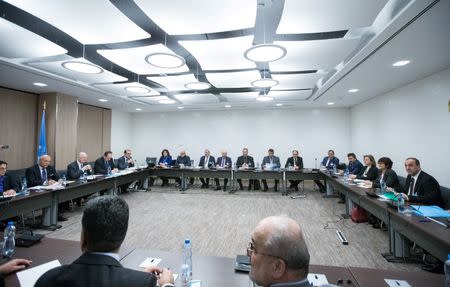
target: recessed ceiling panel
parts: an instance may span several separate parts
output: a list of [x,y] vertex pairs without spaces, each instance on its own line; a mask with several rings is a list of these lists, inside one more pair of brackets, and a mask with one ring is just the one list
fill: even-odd
[[282,72],[289,71],[299,71],[310,70],[329,69],[333,68],[339,63],[343,61],[356,47],[360,39],[331,39],[329,40],[301,41],[275,41],[274,44],[281,45],[287,49],[287,55],[283,58],[275,62],[269,63],[271,71],[278,71]]
[[197,59],[203,70],[221,70],[240,69],[255,68],[256,66],[254,62],[247,60],[244,56],[244,52],[251,47],[254,36],[245,36],[243,37],[196,41],[179,41],[179,43],[191,53]]
[[376,17],[388,1],[386,0],[348,0],[344,1],[328,0],[285,0],[283,12],[280,23],[277,30],[277,34],[288,34],[311,33],[316,33],[334,31],[371,26]]
[[152,104],[160,104],[159,101],[162,100],[169,100],[170,98],[166,96],[150,96],[148,97],[132,97],[133,99],[147,103]]
[[267,94],[272,97],[273,97],[277,100],[286,100],[290,101],[299,100],[305,100],[310,96],[312,92],[311,90],[301,91],[278,91],[272,90]]
[[23,10],[40,18],[71,36],[83,44],[95,44],[121,42],[149,38],[149,34],[140,28],[133,22],[119,11],[110,1],[74,0],[61,0],[57,1],[49,0],[6,0],[11,4]]
[[228,102],[254,102],[256,98],[259,94],[259,92],[245,92],[243,93],[221,93],[222,96],[226,98]]
[[198,81],[197,80],[193,74],[188,74],[186,75],[171,76],[153,77],[147,77],[147,79],[158,83],[164,86],[170,91],[175,91],[190,90],[184,86],[186,83]]
[[[29,63],[29,65],[35,68],[57,75],[61,76],[68,79],[85,83],[89,84],[100,83],[108,83],[113,82],[126,81],[127,78],[118,75],[105,70],[100,73],[96,74],[87,74],[74,71],[67,69],[63,67],[63,63],[68,60],[64,60],[65,61],[41,62],[37,62]],[[73,60],[69,60],[70,61],[92,64],[91,62],[83,58],[74,58]]]
[[209,93],[205,94],[195,93],[187,93],[185,94],[181,94],[175,95],[176,98],[184,104],[198,104],[215,103],[219,102],[219,99],[214,95]]
[[279,85],[273,88],[278,90],[295,89],[312,89],[316,83],[324,74],[312,73],[309,74],[272,74],[272,78],[279,81]]
[[209,82],[217,88],[233,88],[248,87],[252,87],[251,83],[256,80],[261,78],[259,71],[255,70],[240,72],[218,73],[206,73],[205,75]]
[[148,46],[132,48],[123,49],[97,50],[98,53],[109,60],[122,67],[137,74],[153,74],[174,73],[178,73],[190,71],[185,64],[181,67],[172,69],[160,68],[150,65],[145,59],[149,54],[158,53],[166,53],[175,54],[174,52],[162,44],[157,44]]
[[[255,23],[257,4],[257,0],[229,0],[225,1],[221,0],[173,0],[169,1],[151,0],[135,0],[139,7],[159,26],[170,35],[191,34],[199,34],[219,32],[249,28],[253,27]],[[182,21],[177,21],[173,19],[182,19]]]
[[[151,96],[156,95],[155,96],[160,94],[159,92],[145,85],[135,82],[130,82],[132,83],[110,84],[105,84],[93,85],[96,87],[100,89],[116,95],[118,96],[127,97],[132,97],[148,95],[147,96],[153,95]],[[144,92],[145,88],[149,91],[148,92]],[[137,89],[133,89],[133,87],[137,87]],[[140,92],[139,90],[142,90],[143,92]],[[136,90],[139,92],[137,94]]]
[[67,50],[42,37],[27,30],[0,17],[0,38],[2,43],[0,46],[0,57],[11,58],[29,58],[53,56],[67,53]]

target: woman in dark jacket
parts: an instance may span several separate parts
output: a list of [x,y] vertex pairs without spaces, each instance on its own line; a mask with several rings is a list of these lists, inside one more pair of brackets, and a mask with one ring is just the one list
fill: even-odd
[[350,175],[350,178],[353,179],[369,180],[372,181],[376,180],[376,179],[378,175],[378,171],[374,157],[371,155],[364,155],[364,168],[356,175]]

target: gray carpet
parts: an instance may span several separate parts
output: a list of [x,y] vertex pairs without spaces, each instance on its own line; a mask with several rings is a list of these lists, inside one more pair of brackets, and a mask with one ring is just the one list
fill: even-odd
[[[194,188],[181,195],[174,185],[168,188],[152,187],[152,192],[136,192],[120,195],[128,202],[130,209],[130,219],[128,232],[124,244],[125,248],[141,248],[171,251],[179,251],[184,238],[192,238],[194,252],[198,254],[231,257],[237,254],[245,254],[247,244],[258,221],[267,216],[285,214],[297,220],[303,228],[311,256],[311,264],[342,266],[352,266],[411,271],[421,270],[419,265],[386,262],[381,253],[388,252],[388,234],[365,223],[357,224],[348,219],[339,221],[339,215],[345,211],[344,204],[338,204],[336,198],[326,199],[308,184],[306,189],[307,197],[302,199],[294,199],[272,192],[239,192],[233,195],[223,192]],[[47,233],[48,237],[78,241],[80,236],[82,208],[78,207],[65,214],[69,220],[62,223],[63,227],[56,231]],[[348,239],[350,245],[344,245],[338,240],[334,228],[340,229]],[[324,229],[328,221],[329,229]]]

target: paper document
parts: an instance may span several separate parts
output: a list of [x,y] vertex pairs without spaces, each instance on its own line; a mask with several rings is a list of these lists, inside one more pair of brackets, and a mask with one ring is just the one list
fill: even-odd
[[39,278],[46,272],[56,267],[62,266],[61,265],[61,263],[57,260],[55,260],[29,269],[16,273],[21,287],[33,287]]
[[312,286],[320,286],[328,283],[326,276],[323,274],[321,274],[309,273],[307,277],[308,280]]
[[145,268],[153,266],[158,266],[158,264],[163,260],[160,258],[146,258],[138,267]]
[[385,281],[389,286],[390,287],[411,287],[411,286],[407,281],[403,280],[386,279],[384,279]]
[[414,213],[418,215],[430,217],[435,217],[439,218],[440,217],[445,218],[449,218],[450,217],[450,213],[447,211],[438,206],[424,206],[416,205],[412,205],[410,206],[414,209]]

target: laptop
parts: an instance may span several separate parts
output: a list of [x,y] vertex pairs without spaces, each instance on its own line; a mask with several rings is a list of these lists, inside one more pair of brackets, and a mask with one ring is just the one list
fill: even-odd
[[157,158],[155,157],[146,157],[146,162],[148,167],[155,167],[157,162]]

